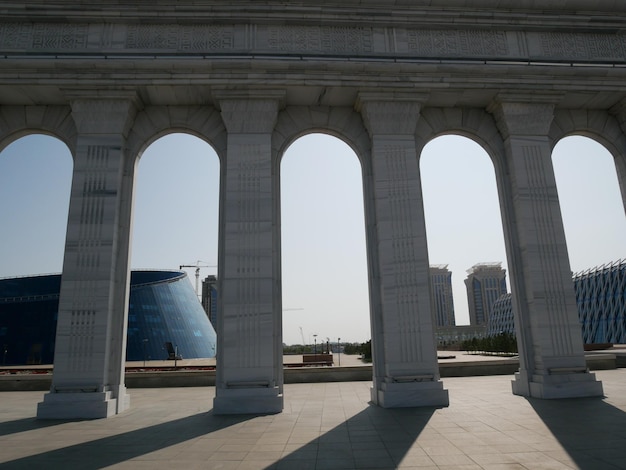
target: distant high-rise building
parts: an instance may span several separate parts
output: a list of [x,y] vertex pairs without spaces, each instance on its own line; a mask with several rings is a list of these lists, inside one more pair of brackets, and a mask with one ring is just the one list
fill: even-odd
[[214,329],[217,330],[217,301],[218,297],[217,284],[217,279],[215,275],[209,275],[204,279],[202,281],[202,288],[201,303]]
[[431,306],[435,321],[435,325],[439,327],[451,326],[455,326],[454,306],[453,302],[451,276],[452,274],[448,269],[448,265],[434,265],[430,267],[431,293]]
[[503,295],[507,293],[506,280],[506,271],[501,267],[501,263],[481,263],[475,265],[467,271],[468,276],[465,280],[465,284],[467,289],[470,323],[472,325],[486,325],[494,302]]

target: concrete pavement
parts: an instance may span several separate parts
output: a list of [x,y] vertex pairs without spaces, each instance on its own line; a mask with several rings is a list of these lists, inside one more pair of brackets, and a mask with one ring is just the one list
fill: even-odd
[[109,419],[71,422],[35,420],[36,403],[42,399],[43,392],[0,392],[0,469],[68,468],[77,469],[120,468],[137,469],[312,469],[409,468],[432,469],[593,469],[604,470],[626,468],[626,369],[596,372],[604,384],[606,398],[543,401],[511,395],[510,376],[448,378],[443,381],[450,394],[450,408],[382,409],[369,404],[369,381],[285,385],[285,411],[280,414],[264,416],[216,416],[210,413],[214,387],[131,389],[131,410]]

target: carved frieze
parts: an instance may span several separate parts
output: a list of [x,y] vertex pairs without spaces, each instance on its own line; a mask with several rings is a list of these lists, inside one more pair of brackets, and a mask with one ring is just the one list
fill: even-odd
[[336,27],[282,26],[272,26],[259,33],[259,40],[258,45],[274,50],[286,52],[307,52],[340,54],[344,53],[355,54],[367,54],[373,52],[373,36],[371,28],[351,27]]
[[540,56],[548,58],[558,58],[560,57],[572,59],[582,60],[607,59],[605,60],[624,59],[626,56],[626,42],[623,36],[608,34],[587,34],[561,33],[540,33]]
[[504,31],[440,30],[407,30],[407,42],[408,52],[419,56],[430,57],[497,57],[508,56],[510,53],[506,35]]
[[156,24],[158,25],[129,25],[126,32],[125,48],[131,50],[135,49],[166,50],[171,50],[185,52],[228,50],[233,48],[233,32],[231,27],[199,25]]
[[180,24],[176,23],[146,24],[66,23],[37,22],[33,23],[0,22],[0,50],[6,52],[31,52],[136,53],[140,52],[212,54],[219,53],[269,53],[346,55],[361,56],[399,56],[415,58],[451,58],[519,60],[590,61],[615,61],[622,62],[626,60],[626,35],[607,33],[514,31],[453,28],[436,29],[322,25],[258,25]]
[[0,26],[0,47],[4,50],[23,50],[27,51],[52,50],[74,50],[87,48],[87,44],[89,25],[85,23],[60,24],[54,23],[2,23]]

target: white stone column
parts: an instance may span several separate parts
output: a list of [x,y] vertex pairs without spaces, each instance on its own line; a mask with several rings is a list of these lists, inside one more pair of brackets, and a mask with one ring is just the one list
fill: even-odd
[[280,286],[280,239],[278,185],[276,163],[272,158],[271,134],[277,119],[281,93],[267,92],[259,95],[230,93],[218,94],[219,105],[228,134],[225,170],[222,174],[221,200],[222,204],[220,254],[220,319],[218,323],[218,361],[216,381],[216,395],[213,408],[216,414],[261,413],[280,413],[283,408],[282,322]]
[[93,418],[108,417],[129,408],[129,399],[124,385],[129,273],[130,219],[132,204],[133,164],[123,152],[125,136],[135,113],[133,99],[126,95],[92,99],[72,94],[72,113],[78,132],[71,193],[55,347],[54,370],[51,390],[38,405],[37,417],[48,419]]
[[372,276],[369,288],[378,291],[371,297],[380,301],[371,306],[373,365],[374,369],[372,401],[383,407],[448,406],[448,392],[440,381],[431,310],[429,282],[429,265],[419,168],[414,135],[421,106],[412,95],[403,96],[372,93],[361,93],[358,104],[372,141],[371,181],[366,187],[371,188],[375,214],[375,227],[368,247]]
[[507,249],[513,296],[513,305],[520,357],[520,368],[512,384],[514,394],[542,398],[558,398],[602,395],[602,384],[587,370],[566,243],[551,156],[551,148],[548,133],[553,117],[554,105],[540,96],[502,96],[491,108],[504,141],[506,154],[504,158],[506,181],[499,182],[506,187],[503,203]]
[[[620,187],[623,205],[623,206],[626,213],[626,148],[622,148],[621,155],[614,156],[617,173],[618,182]],[[621,129],[624,134],[626,134],[626,100],[622,100],[611,109],[611,113],[615,115],[619,123]]]

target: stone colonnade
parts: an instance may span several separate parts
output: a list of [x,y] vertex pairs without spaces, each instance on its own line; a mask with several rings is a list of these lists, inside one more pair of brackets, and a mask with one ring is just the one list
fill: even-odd
[[216,106],[143,106],[134,93],[67,93],[68,106],[0,107],[0,143],[33,128],[60,135],[74,153],[74,167],[58,322],[53,385],[38,407],[38,418],[106,418],[130,407],[124,384],[124,366],[134,174],[138,156],[153,139],[172,129],[185,130],[207,139],[221,158],[219,270],[221,320],[218,335],[218,366],[214,412],[223,414],[281,412],[283,403],[279,164],[282,153],[293,140],[307,131],[325,131],[343,138],[356,150],[363,167],[374,371],[371,401],[383,407],[447,406],[448,395],[439,376],[429,296],[428,257],[418,158],[428,139],[446,132],[457,132],[477,139],[491,155],[496,170],[520,351],[520,369],[513,382],[514,394],[543,398],[603,395],[602,384],[586,369],[567,252],[551,160],[551,148],[558,138],[578,130],[611,138],[623,189],[626,163],[614,150],[625,147],[626,114],[621,106],[608,111],[569,111],[558,108],[558,96],[499,94],[488,108],[428,108],[419,94],[362,91],[352,107],[290,106],[282,90],[215,91]]

